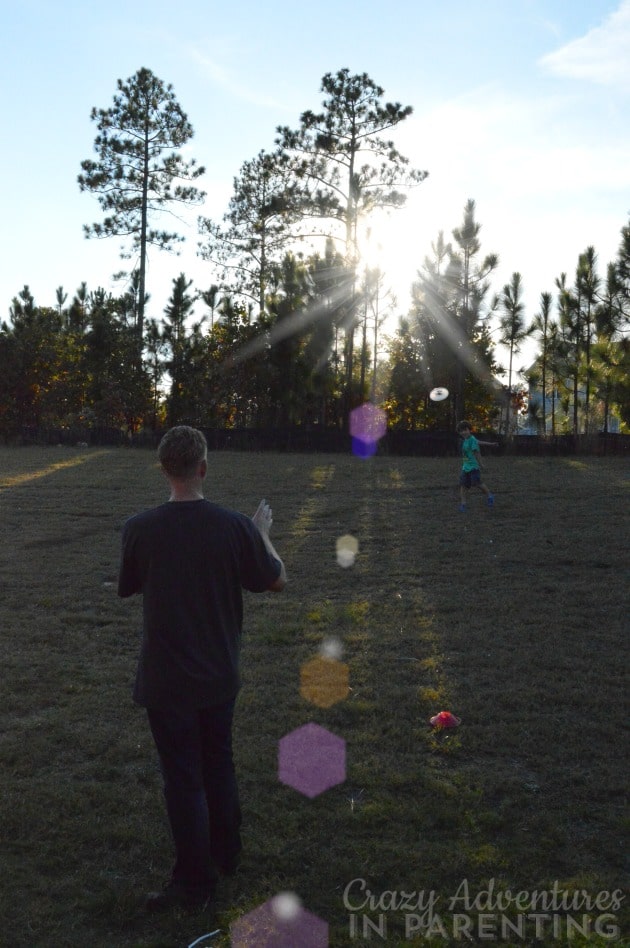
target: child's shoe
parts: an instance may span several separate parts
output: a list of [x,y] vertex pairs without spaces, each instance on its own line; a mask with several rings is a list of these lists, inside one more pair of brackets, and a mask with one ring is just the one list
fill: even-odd
[[460,512],[465,512],[467,511],[467,507],[466,504],[460,504],[458,509],[459,509]]
[[494,503],[494,496],[493,494],[489,494],[487,500],[487,504],[489,507],[493,507]]

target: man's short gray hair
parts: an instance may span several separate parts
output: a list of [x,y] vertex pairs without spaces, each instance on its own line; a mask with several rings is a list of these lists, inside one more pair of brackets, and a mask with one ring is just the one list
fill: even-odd
[[194,475],[199,463],[207,457],[207,441],[202,431],[189,426],[182,425],[173,427],[162,437],[158,449],[158,458],[166,474],[176,478],[186,478]]

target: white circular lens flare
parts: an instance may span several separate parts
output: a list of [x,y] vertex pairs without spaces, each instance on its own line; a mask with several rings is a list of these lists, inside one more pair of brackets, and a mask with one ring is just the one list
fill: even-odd
[[357,539],[351,535],[347,534],[338,538],[336,542],[336,552],[338,565],[344,568],[348,568],[354,564],[359,545]]
[[356,555],[358,552],[358,541],[354,536],[347,534],[337,538],[336,545],[337,552],[344,550],[351,552]]
[[446,399],[449,395],[448,389],[441,387],[437,387],[432,389],[429,396],[432,401],[442,401]]
[[321,655],[324,657],[335,660],[340,660],[343,653],[343,646],[341,640],[335,637],[326,637],[322,642],[319,650]]
[[343,549],[337,551],[337,561],[338,565],[345,569],[350,567],[354,565],[355,559],[355,554],[351,550]]
[[276,916],[284,921],[290,921],[295,919],[299,915],[301,907],[301,902],[298,896],[292,892],[282,892],[272,898],[271,903],[272,910]]

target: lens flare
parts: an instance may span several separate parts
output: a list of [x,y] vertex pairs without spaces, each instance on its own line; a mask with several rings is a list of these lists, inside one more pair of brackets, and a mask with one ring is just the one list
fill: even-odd
[[358,542],[356,538],[348,534],[338,538],[336,542],[336,553],[338,565],[343,568],[347,568],[353,565],[358,552]]
[[273,913],[279,918],[285,921],[289,921],[297,918],[300,912],[301,902],[298,896],[293,892],[282,892],[271,899],[271,905]]
[[331,636],[324,638],[320,646],[319,651],[321,655],[327,658],[338,660],[342,659],[343,651],[343,643],[338,637]]

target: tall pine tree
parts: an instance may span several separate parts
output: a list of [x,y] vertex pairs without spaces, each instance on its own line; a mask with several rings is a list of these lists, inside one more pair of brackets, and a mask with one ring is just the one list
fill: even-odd
[[83,227],[86,237],[105,238],[115,236],[131,239],[131,251],[123,250],[122,257],[137,255],[138,285],[138,302],[136,328],[140,361],[142,350],[147,256],[149,245],[168,251],[183,238],[176,233],[149,227],[149,217],[176,204],[197,204],[206,196],[191,183],[205,172],[203,167],[197,167],[195,161],[186,162],[177,151],[193,137],[193,128],[176,99],[171,85],[166,85],[148,69],[142,68],[125,82],[118,80],[118,92],[110,109],[93,109],[91,115],[99,130],[94,143],[97,160],[83,160],[78,181],[81,191],[94,191],[105,216],[104,221]]
[[[299,128],[279,127],[277,142],[301,186],[299,196],[304,217],[327,221],[329,226],[325,231],[344,240],[346,264],[356,269],[359,258],[360,225],[368,229],[370,212],[378,208],[399,208],[406,202],[405,189],[423,181],[427,172],[410,168],[408,160],[396,148],[393,141],[383,136],[412,114],[412,107],[392,102],[383,102],[384,90],[365,73],[353,75],[346,67],[333,74],[328,72],[322,79],[321,90],[326,95],[320,112],[307,111],[301,114]],[[358,317],[357,307],[358,295],[351,290],[345,324],[345,363],[346,409],[351,406],[354,363],[354,334]]]

